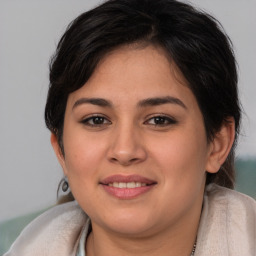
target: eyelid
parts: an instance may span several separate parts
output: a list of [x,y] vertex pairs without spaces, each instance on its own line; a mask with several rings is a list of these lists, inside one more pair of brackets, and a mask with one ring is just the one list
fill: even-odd
[[[113,123],[109,120],[108,116],[107,118],[104,114],[100,114],[99,113],[95,114],[91,114],[86,116],[81,119],[80,123],[82,123],[82,124],[87,126],[96,127],[112,124]],[[89,121],[92,120],[94,119],[92,118],[98,118],[96,117],[103,118],[106,122],[107,120],[107,123],[97,124],[90,124]]]
[[[146,124],[157,126],[164,126],[173,125],[177,123],[177,120],[173,117],[169,115],[161,113],[157,113],[159,114],[150,115],[146,117],[146,121],[143,123]],[[164,118],[170,122],[166,124],[148,124],[150,123],[148,122],[154,118],[158,118],[156,117]]]

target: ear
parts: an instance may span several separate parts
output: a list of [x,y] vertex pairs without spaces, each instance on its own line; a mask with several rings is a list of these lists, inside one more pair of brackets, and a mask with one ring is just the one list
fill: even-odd
[[227,121],[223,122],[222,126],[219,132],[216,133],[214,138],[212,142],[211,141],[209,156],[206,166],[206,171],[210,173],[217,173],[219,170],[221,166],[225,161],[230,151],[234,141],[235,137],[235,123],[234,118],[229,118]]
[[67,172],[65,166],[66,166],[65,163],[65,159],[61,149],[58,142],[57,136],[53,133],[51,133],[51,143],[55,153],[58,160],[58,161],[62,167],[64,174],[65,175],[67,175]]

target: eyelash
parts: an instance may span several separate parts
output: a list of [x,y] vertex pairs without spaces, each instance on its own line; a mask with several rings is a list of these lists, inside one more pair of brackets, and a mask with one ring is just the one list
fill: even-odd
[[[164,127],[172,125],[177,123],[177,121],[175,119],[165,115],[163,115],[159,114],[161,115],[156,115],[148,119],[143,123],[146,124],[151,125],[157,127]],[[112,124],[107,118],[101,115],[95,115],[86,118],[81,121],[82,124],[92,127],[100,127]],[[150,123],[153,119],[154,123]],[[89,123],[92,122],[94,123]]]
[[[154,116],[150,118],[146,121],[143,123],[158,127],[164,127],[172,125],[177,123],[177,121],[175,119],[165,115],[158,115]],[[153,124],[149,122],[152,120],[154,120],[155,123]]]
[[[105,117],[101,115],[93,115],[95,116],[91,116],[82,120],[81,123],[88,126],[95,127],[100,127],[102,126],[111,124],[111,122]],[[96,122],[100,121],[103,123],[98,123]],[[92,123],[89,122],[94,122]]]

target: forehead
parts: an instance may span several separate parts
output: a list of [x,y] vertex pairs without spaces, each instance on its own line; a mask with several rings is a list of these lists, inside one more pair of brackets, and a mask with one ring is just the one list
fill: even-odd
[[193,94],[189,88],[185,79],[180,71],[175,64],[161,47],[150,45],[143,47],[140,45],[129,45],[118,48],[109,53],[101,60],[90,78],[83,87],[71,94],[68,101],[75,101],[79,97],[98,97],[115,98],[115,100],[124,100],[130,98],[138,101],[144,98],[155,97],[157,96],[162,97],[166,95],[190,99],[195,100]]
[[[149,75],[158,74],[164,75],[164,73],[169,75],[171,74],[180,84],[187,85],[187,82],[182,73],[177,66],[170,56],[164,48],[156,44],[138,43],[133,44],[125,45],[113,50],[105,55],[99,62],[93,74],[92,73],[92,78],[100,72],[115,72],[118,65],[120,69],[119,72],[123,68],[124,74],[130,74],[126,71],[132,71],[134,75],[141,75],[145,74],[145,71]],[[152,70],[154,73],[149,74],[148,71]]]

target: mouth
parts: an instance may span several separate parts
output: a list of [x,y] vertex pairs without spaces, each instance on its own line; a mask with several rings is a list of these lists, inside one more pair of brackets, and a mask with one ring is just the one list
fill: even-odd
[[157,182],[148,178],[138,175],[131,175],[127,176],[121,175],[114,175],[110,176],[101,181],[100,184],[105,185],[112,187],[121,188],[134,188],[148,186],[156,184]]
[[107,193],[119,199],[133,199],[151,190],[157,183],[156,181],[137,175],[131,175],[127,176],[119,175],[115,175],[108,177],[99,183],[104,189]]
[[134,182],[126,182],[128,183],[122,182],[115,182],[107,184],[108,186],[118,188],[134,188],[147,186],[149,184],[138,182],[132,181]]

